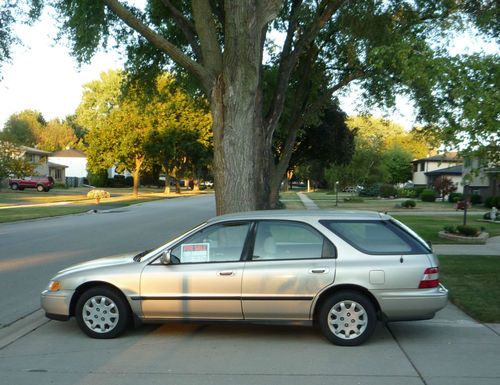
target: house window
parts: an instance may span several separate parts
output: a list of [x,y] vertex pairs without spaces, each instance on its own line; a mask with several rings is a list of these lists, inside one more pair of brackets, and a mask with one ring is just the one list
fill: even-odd
[[423,162],[421,163],[420,164],[420,171],[424,171],[425,167],[425,163]]
[[61,169],[55,169],[55,179],[59,179],[58,180],[62,179],[62,174]]
[[36,155],[34,154],[26,153],[25,156],[26,160],[29,162],[35,163],[36,161]]

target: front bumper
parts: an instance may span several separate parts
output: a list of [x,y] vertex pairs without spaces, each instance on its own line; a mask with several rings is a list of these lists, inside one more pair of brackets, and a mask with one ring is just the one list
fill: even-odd
[[404,292],[400,291],[382,291],[374,293],[380,305],[382,313],[387,321],[423,320],[433,318],[436,312],[445,307],[448,301],[448,291],[441,283],[437,288],[429,289],[421,289],[409,290]]
[[70,290],[62,290],[55,292],[51,292],[46,290],[41,293],[41,308],[45,311],[48,318],[59,320],[65,320],[69,319],[70,315],[70,309],[71,299],[74,291]]

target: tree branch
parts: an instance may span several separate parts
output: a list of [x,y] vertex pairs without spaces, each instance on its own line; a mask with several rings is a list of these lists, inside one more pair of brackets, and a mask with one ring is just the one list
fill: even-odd
[[172,16],[175,20],[179,28],[182,32],[190,45],[196,57],[201,61],[201,52],[196,37],[196,33],[195,28],[192,22],[188,19],[172,4],[170,0],[161,0],[165,7],[171,12]]
[[139,33],[158,49],[165,53],[179,65],[183,67],[199,79],[207,90],[209,89],[210,77],[205,68],[185,54],[176,46],[172,43],[146,25],[140,20],[128,9],[117,0],[102,0],[104,4],[126,24],[131,28]]
[[[314,22],[310,25],[309,29],[302,34],[297,41],[294,48],[292,49],[293,38],[297,27],[297,22],[294,20],[302,2],[300,1],[294,2],[290,16],[290,21],[286,39],[278,72],[278,81],[270,108],[266,118],[266,131],[272,132],[276,126],[284,107],[286,89],[287,89],[291,74],[304,50],[312,43],[321,29],[331,17],[342,5],[347,0],[323,0],[318,6]],[[294,11],[293,6],[299,7]]]
[[222,55],[217,36],[217,32],[213,17],[212,10],[209,0],[193,0],[192,3],[193,15],[195,22],[195,27],[199,37],[201,45],[202,61],[205,67],[214,77],[222,71]]

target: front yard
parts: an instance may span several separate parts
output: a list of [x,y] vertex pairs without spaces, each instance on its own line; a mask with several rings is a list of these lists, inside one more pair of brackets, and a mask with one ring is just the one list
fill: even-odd
[[[141,188],[137,198],[133,196],[130,188],[103,188],[111,194],[110,198],[102,199],[98,206],[94,199],[87,198],[87,192],[91,189],[87,188],[71,188],[69,189],[54,189],[47,193],[27,190],[21,191],[16,191],[4,190],[0,192],[0,223],[7,222],[56,216],[80,213],[95,209],[111,209],[154,200],[175,198],[181,196],[186,196],[203,193],[212,193],[203,191],[196,193],[189,191],[184,191],[180,194],[172,193],[168,194],[164,194],[161,189],[147,188]],[[48,205],[44,206],[29,207],[32,205]]]
[[449,291],[449,297],[451,301],[469,315],[479,321],[490,323],[496,323],[500,322],[500,281],[498,278],[500,275],[500,256],[440,256],[440,272],[441,280]]

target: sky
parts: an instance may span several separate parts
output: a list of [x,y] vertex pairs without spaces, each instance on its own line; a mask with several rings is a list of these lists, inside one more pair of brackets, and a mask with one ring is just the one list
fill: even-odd
[[[0,70],[0,130],[11,115],[26,109],[36,110],[42,113],[45,119],[63,118],[73,113],[80,102],[82,94],[82,86],[90,81],[98,79],[101,72],[123,67],[123,61],[116,52],[99,52],[93,59],[91,63],[79,67],[75,59],[71,57],[66,41],[55,43],[54,39],[57,34],[57,28],[46,12],[40,21],[31,26],[21,25],[16,26],[16,33],[23,42],[22,46],[18,45],[13,47],[11,63],[5,63]],[[393,111],[371,110],[373,115],[378,116],[385,114],[387,118],[402,124],[407,130],[413,126],[415,113],[411,106],[411,102],[403,97],[398,97],[396,107]],[[353,86],[339,98],[341,107],[347,114],[352,115],[360,112],[358,103],[360,92]],[[490,51],[497,47],[489,47],[468,37],[458,39],[450,51],[454,52],[477,51],[478,47]]]

